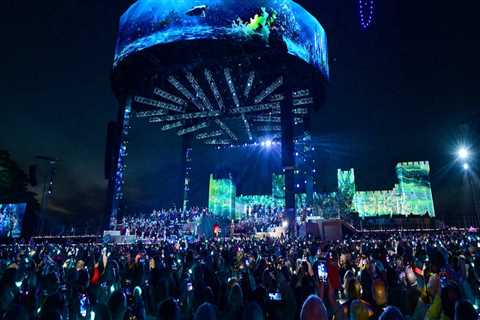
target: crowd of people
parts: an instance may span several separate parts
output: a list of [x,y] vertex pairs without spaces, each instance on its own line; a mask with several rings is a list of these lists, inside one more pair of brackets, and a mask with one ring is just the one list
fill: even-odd
[[285,218],[283,212],[283,208],[266,206],[259,204],[253,204],[247,208],[247,211],[244,217],[235,223],[234,234],[246,234],[250,235],[259,232],[268,232],[277,227],[281,226],[281,225]]
[[222,233],[225,235],[252,235],[258,232],[268,232],[281,225],[284,220],[283,212],[278,208],[271,209],[259,205],[253,206],[248,215],[237,220],[229,218],[216,216],[214,218],[212,214],[207,208],[200,208],[196,207],[188,210],[182,210],[173,208],[169,209],[154,210],[149,213],[141,213],[123,218],[115,228],[120,231],[121,235],[133,235],[140,239],[147,239],[155,242],[161,239],[172,238],[178,238],[184,236],[190,236],[198,234],[198,228],[201,226],[202,218],[212,218],[212,222],[219,225]]
[[262,319],[341,320],[379,319],[384,320],[461,320],[477,319],[476,307],[479,303],[480,265],[480,239],[477,235],[445,231],[437,234],[403,233],[356,237],[335,242],[322,242],[308,237],[303,239],[298,238],[258,239],[254,237],[201,239],[161,239],[155,244],[131,244],[29,243],[2,246],[0,250],[0,319],[173,319],[197,319],[258,320]]
[[174,208],[168,209],[154,210],[150,213],[133,215],[132,216],[124,217],[121,222],[116,228],[120,230],[122,235],[134,235],[140,238],[158,240],[167,237],[177,236],[194,233],[194,228],[202,216],[210,214],[207,209],[202,209],[195,207],[188,210],[182,210]]

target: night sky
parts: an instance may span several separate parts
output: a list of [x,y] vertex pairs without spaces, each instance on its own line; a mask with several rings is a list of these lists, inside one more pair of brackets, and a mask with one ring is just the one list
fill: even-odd
[[[328,35],[331,77],[325,104],[313,118],[313,135],[320,147],[316,155],[321,189],[334,192],[337,168],[356,168],[357,187],[362,190],[391,189],[395,181],[394,165],[399,161],[429,160],[437,213],[444,217],[471,212],[471,204],[459,164],[454,164],[452,152],[463,139],[477,148],[480,117],[480,97],[478,83],[479,32],[474,10],[456,2],[377,0],[373,26],[367,31],[360,30],[356,0],[305,0],[299,2],[314,14],[325,28]],[[62,161],[57,170],[55,196],[50,208],[58,215],[78,221],[97,217],[105,212],[106,182],[103,171],[107,121],[115,120],[117,104],[110,87],[110,76],[118,19],[132,1],[57,0],[47,1],[21,1],[7,0],[2,2],[1,19],[1,84],[0,149],[7,149],[26,171],[36,155],[59,157]],[[180,190],[169,187],[180,175],[180,140],[172,134],[163,134],[157,126],[136,127],[131,132],[126,191],[130,209],[169,206]],[[234,168],[242,190],[268,193],[270,172],[279,164],[274,154],[261,153],[227,155],[202,148],[195,151],[193,201],[200,205],[206,205],[208,193],[208,173],[224,166]],[[259,174],[265,182],[254,183]],[[44,172],[39,170],[40,182]]]

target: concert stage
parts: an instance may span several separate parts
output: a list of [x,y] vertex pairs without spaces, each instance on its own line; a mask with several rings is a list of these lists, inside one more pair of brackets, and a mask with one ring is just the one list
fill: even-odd
[[357,231],[352,225],[340,219],[330,219],[312,218],[314,219],[309,219],[299,227],[299,231],[298,233],[300,237],[305,237],[309,235],[315,238],[318,238],[325,241],[334,241],[341,240],[345,238],[345,236],[350,236],[356,233]]

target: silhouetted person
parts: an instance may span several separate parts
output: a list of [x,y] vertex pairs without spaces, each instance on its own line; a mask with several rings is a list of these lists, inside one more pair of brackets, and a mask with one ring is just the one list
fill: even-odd
[[461,300],[456,303],[455,308],[454,320],[474,320],[478,319],[478,315],[472,304],[469,301],[465,300]]
[[300,320],[328,320],[328,314],[325,305],[319,297],[315,295],[309,295],[305,301],[302,307],[300,315]]

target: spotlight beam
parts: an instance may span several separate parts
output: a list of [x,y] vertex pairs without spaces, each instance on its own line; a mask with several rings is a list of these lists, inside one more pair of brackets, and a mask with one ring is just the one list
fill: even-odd
[[259,94],[255,97],[254,102],[256,104],[260,103],[261,102],[267,97],[271,94],[281,86],[283,85],[283,77],[281,76],[276,80],[271,84],[271,85],[266,88]]
[[167,112],[164,110],[153,110],[149,111],[140,111],[136,112],[136,117],[139,118],[144,118],[154,116],[165,115]]
[[224,75],[230,92],[232,96],[232,97],[235,107],[240,107],[240,104],[236,91],[231,74],[231,72],[229,68],[225,68],[224,71]]
[[139,96],[134,96],[134,101],[141,104],[164,109],[179,112],[185,112],[185,108],[180,106],[175,105],[170,103],[166,103],[161,101],[159,101],[152,99]]
[[204,71],[205,77],[207,80],[213,93],[218,105],[219,109],[219,110],[223,111],[225,110],[225,106],[221,95],[216,84],[213,76],[209,69],[205,69]]
[[167,92],[159,88],[155,88],[154,90],[154,94],[172,102],[185,107],[189,104],[183,99]]
[[186,77],[189,82],[194,89],[197,97],[202,101],[203,105],[204,106],[209,110],[213,110],[213,107],[200,86],[198,82],[195,78],[191,72],[186,72]]
[[208,127],[208,123],[206,122],[204,122],[193,126],[184,128],[178,131],[176,135],[180,136],[197,131]]
[[199,100],[200,99],[195,98],[191,92],[184,86],[173,76],[169,76],[168,78],[168,82],[172,85],[180,92],[198,108],[199,110],[203,111],[205,108]]
[[255,77],[255,71],[251,71],[249,74],[249,75],[246,86],[245,85],[244,96],[247,100],[250,94],[252,88]]

